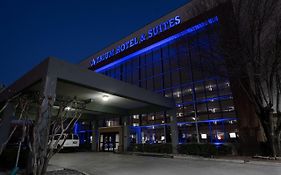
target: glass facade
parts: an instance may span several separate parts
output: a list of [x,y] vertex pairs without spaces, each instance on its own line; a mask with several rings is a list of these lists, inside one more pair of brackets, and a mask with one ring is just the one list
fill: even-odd
[[[217,31],[219,26],[219,21],[197,29],[173,40],[165,43],[145,52],[135,56],[130,59],[101,71],[100,73],[119,80],[124,81],[155,92],[164,96],[175,99],[179,133],[179,143],[196,142],[198,136],[201,142],[218,143],[231,142],[235,141],[238,132],[236,116],[230,84],[229,80],[221,75],[222,67],[218,68],[214,66],[217,58],[212,57],[210,53],[215,53],[216,47],[218,40]],[[132,116],[131,120],[132,130],[131,135],[133,142],[140,143],[163,143],[170,142],[169,133],[169,118],[165,111],[156,113],[137,115]]]

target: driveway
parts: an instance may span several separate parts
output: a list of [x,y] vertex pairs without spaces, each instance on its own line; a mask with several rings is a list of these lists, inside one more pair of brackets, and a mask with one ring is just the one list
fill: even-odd
[[67,168],[79,170],[87,173],[91,175],[281,175],[281,167],[273,164],[271,165],[262,165],[244,164],[203,160],[173,159],[167,158],[147,157],[128,155],[124,155],[109,153],[104,153],[80,152],[78,153],[61,153],[57,154],[51,159],[50,164]]

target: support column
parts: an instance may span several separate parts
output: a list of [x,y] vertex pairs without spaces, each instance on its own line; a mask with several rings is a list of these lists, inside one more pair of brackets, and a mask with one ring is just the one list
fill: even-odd
[[98,131],[98,120],[94,120],[93,122],[92,120],[92,141],[91,150],[95,152],[98,151],[99,136]]
[[175,109],[171,110],[166,113],[169,115],[170,119],[170,123],[171,137],[172,149],[172,153],[176,154],[177,153],[178,137],[178,133],[177,120],[176,113]]
[[123,117],[122,116],[123,131],[123,151],[126,152],[128,148],[129,144],[129,117],[127,116]]

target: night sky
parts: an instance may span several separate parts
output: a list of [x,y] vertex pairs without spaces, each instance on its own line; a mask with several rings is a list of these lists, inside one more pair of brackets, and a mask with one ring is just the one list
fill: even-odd
[[0,75],[0,84],[9,85],[47,57],[52,56],[74,63],[78,63],[82,60],[112,43],[119,40],[147,24],[188,2],[188,0],[110,0],[44,0],[0,0]]

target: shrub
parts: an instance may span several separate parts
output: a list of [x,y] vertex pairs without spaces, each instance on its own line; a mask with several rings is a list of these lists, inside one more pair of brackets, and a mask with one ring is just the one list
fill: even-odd
[[177,149],[180,154],[197,155],[211,157],[209,156],[220,155],[225,155],[230,154],[232,153],[232,149],[230,145],[222,145],[206,144],[202,144],[192,143],[190,144],[182,144],[178,145]]
[[172,145],[170,144],[131,144],[128,149],[128,151],[138,152],[142,152],[159,153],[172,153]]

